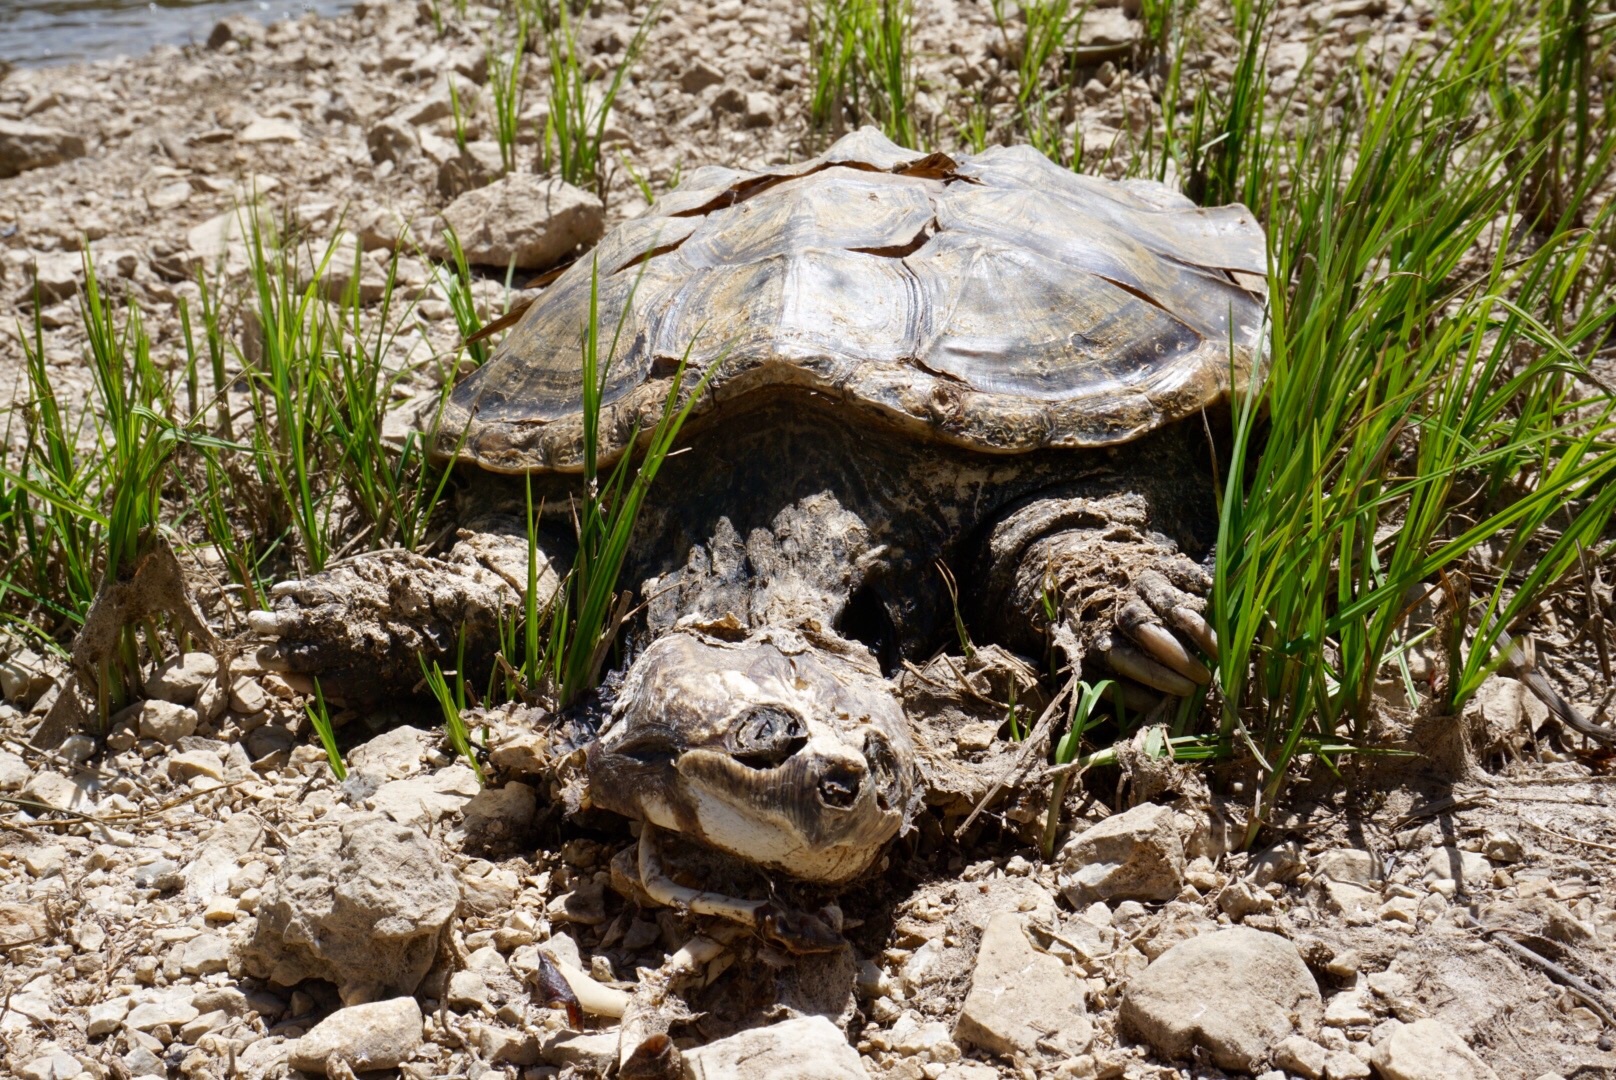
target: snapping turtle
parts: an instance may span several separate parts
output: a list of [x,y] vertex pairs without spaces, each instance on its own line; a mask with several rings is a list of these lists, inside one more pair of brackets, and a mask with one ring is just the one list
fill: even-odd
[[[664,463],[632,543],[624,578],[642,597],[605,726],[587,750],[588,802],[643,821],[639,871],[651,896],[757,925],[780,916],[771,906],[677,887],[658,869],[654,835],[663,828],[799,880],[838,885],[864,872],[916,811],[925,781],[893,674],[951,639],[962,616],[980,639],[1032,652],[1055,630],[1074,663],[1102,662],[1129,683],[1180,696],[1205,683],[1216,644],[1203,612],[1212,521],[1213,453],[1200,412],[1223,401],[1261,356],[1265,239],[1245,207],[1200,208],[1155,182],[1110,182],[1065,172],[1028,147],[997,148],[960,160],[903,150],[867,128],[805,163],[758,172],[702,167],[638,218],[624,223],[542,293],[486,364],[455,387],[438,435],[441,451],[479,468],[482,513],[444,558],[382,552],[278,588],[276,610],[252,617],[288,665],[349,686],[415,682],[418,654],[485,649],[529,578],[523,486],[497,474],[527,475],[534,502],[566,508],[583,455],[579,338],[596,276],[603,337],[622,321],[601,396],[599,454],[609,464],[653,426],[687,346],[690,366],[681,394],[699,393],[680,451]],[[551,593],[572,551],[566,516],[552,512],[540,537],[540,590]]]

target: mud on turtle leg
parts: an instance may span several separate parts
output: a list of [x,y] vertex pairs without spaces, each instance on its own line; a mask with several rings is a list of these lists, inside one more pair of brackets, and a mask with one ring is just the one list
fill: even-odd
[[[333,564],[309,578],[278,583],[272,590],[273,609],[248,614],[249,630],[273,643],[258,650],[265,667],[319,675],[328,692],[371,698],[409,690],[421,681],[421,657],[429,662],[454,657],[463,644],[467,655],[489,655],[498,644],[501,621],[522,609],[528,571],[528,542],[523,524],[504,515],[479,519],[461,531],[452,551],[439,559],[397,549],[370,552]],[[560,584],[556,570],[542,551],[538,553],[538,602],[545,607]]]

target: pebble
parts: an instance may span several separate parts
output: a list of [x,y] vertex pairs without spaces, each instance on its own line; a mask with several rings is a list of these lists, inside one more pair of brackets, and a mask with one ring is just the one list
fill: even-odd
[[1465,1077],[1469,1080],[1498,1080],[1497,1074],[1446,1025],[1430,1018],[1407,1024],[1400,1024],[1374,1047],[1371,1057],[1373,1068],[1386,1080],[1451,1080],[1456,1077]]
[[684,1053],[684,1076],[689,1080],[777,1080],[790,1076],[828,1080],[867,1080],[868,1075],[857,1051],[849,1044],[839,1029],[825,1017],[818,1015],[784,1021],[770,1026],[750,1029]]
[[1062,893],[1076,907],[1098,900],[1115,901],[1160,901],[1174,898],[1183,886],[1186,857],[1171,809],[1148,802],[1108,818],[1069,840],[1057,855],[1058,880]]
[[1093,1027],[1086,1014],[1084,984],[1073,969],[1057,958],[1035,948],[1027,935],[1028,916],[1018,912],[1001,912],[990,917],[979,946],[970,989],[960,1013],[955,1033],[961,1041],[1007,1057],[1042,1057],[1046,1051],[1073,1054],[1085,1052],[1093,1038]]
[[[190,652],[171,658],[152,672],[146,679],[145,690],[148,697],[179,705],[189,706],[194,704],[200,691],[216,674],[217,662],[211,654],[204,652]],[[189,186],[182,184],[185,190],[189,192]]]
[[413,997],[398,997],[387,1000],[348,1007],[332,1013],[288,1048],[287,1061],[293,1069],[331,1076],[326,1063],[334,1057],[358,1072],[395,1068],[410,1057],[423,1040],[423,1017],[419,1006]]

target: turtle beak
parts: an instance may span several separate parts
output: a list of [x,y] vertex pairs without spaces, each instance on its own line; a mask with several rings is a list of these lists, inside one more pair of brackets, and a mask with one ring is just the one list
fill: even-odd
[[661,638],[639,658],[622,685],[613,726],[590,755],[591,800],[746,858],[810,880],[842,882],[865,869],[906,822],[916,795],[912,745],[896,693],[861,649],[830,650],[793,632],[766,629],[738,643],[682,632]]

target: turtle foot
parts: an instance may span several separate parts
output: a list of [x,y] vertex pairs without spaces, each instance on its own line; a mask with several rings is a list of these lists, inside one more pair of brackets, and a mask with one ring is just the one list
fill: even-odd
[[1118,675],[1156,691],[1179,697],[1189,696],[1212,681],[1206,661],[1217,662],[1217,637],[1205,617],[1205,595],[1212,585],[1206,572],[1185,557],[1177,556],[1162,560],[1161,567],[1145,570],[1134,579],[1132,592],[1119,596],[1113,629],[1099,634],[1094,645]]
[[373,698],[410,689],[422,679],[421,662],[453,658],[463,643],[467,655],[480,655],[498,641],[500,621],[519,608],[522,594],[505,578],[475,559],[436,559],[401,550],[385,550],[353,558],[305,579],[282,582],[271,589],[272,609],[248,613],[248,630],[261,639],[270,639],[257,653],[265,667],[317,676],[329,692]]

